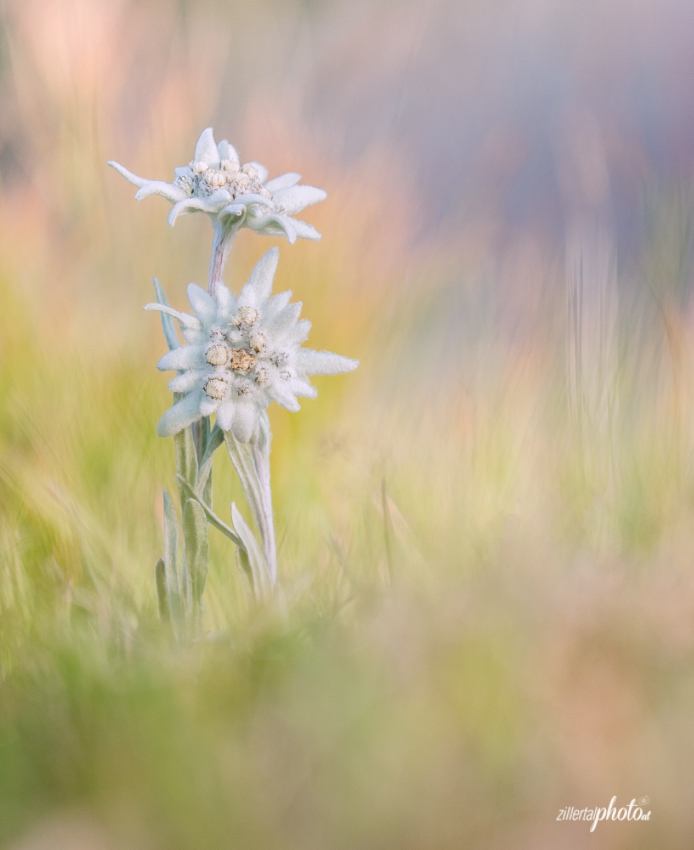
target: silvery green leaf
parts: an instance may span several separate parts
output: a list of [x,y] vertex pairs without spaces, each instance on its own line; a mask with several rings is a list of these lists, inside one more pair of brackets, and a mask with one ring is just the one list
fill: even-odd
[[[211,441],[211,424],[209,415],[204,417],[192,426],[199,468],[202,463]],[[199,494],[204,502],[208,504],[213,504],[212,485],[212,468],[211,464]],[[198,482],[200,479],[200,473],[198,472]],[[196,483],[196,493],[197,491],[197,481]]]
[[216,423],[208,439],[199,467],[198,475],[195,490],[196,494],[202,497],[202,492],[209,477],[212,468],[214,453],[224,443],[224,436],[223,432]]
[[261,532],[263,541],[266,560],[269,571],[271,585],[275,584],[277,577],[277,561],[271,489],[270,462],[271,440],[272,439],[269,418],[266,411],[262,411],[259,418],[259,432],[258,439],[252,445],[253,458],[259,485],[260,509],[262,516]]
[[239,442],[232,433],[228,431],[224,433],[226,446],[235,469],[241,482],[247,502],[255,520],[262,532],[263,517],[261,507],[262,503],[259,481],[252,449],[249,444]]
[[[174,443],[176,470],[187,482],[194,486],[197,480],[198,470],[197,456],[192,433],[190,426],[178,431],[174,436]],[[183,497],[180,502],[183,506]],[[178,395],[173,398],[177,399]]]
[[[166,313],[161,312],[161,318],[162,326],[166,341],[170,350],[178,349],[181,346],[172,317]],[[168,298],[157,278],[153,278],[156,298],[159,303],[164,306],[169,306]]]
[[209,559],[209,544],[207,528],[207,521],[204,510],[197,500],[189,499],[185,502],[183,514],[183,529],[185,556],[190,578],[191,598],[194,605],[199,605],[203,594],[208,571]]
[[270,468],[269,464],[271,436],[267,414],[264,410],[260,415],[258,439],[255,443],[240,442],[233,433],[225,432],[225,439],[228,451],[242,485],[247,502],[261,534],[270,583],[274,585],[276,578],[276,553],[273,515],[270,482]]
[[157,591],[160,619],[164,622],[170,622],[170,616],[167,592],[167,587],[165,561],[161,558],[156,562],[155,573],[155,578]]
[[203,417],[197,425],[197,431],[193,430],[193,432],[199,464],[201,461],[209,441],[211,430],[209,417]]
[[177,546],[178,542],[178,533],[176,513],[172,502],[166,490],[163,491],[165,532],[164,540],[165,544],[164,551],[165,570],[168,606],[174,624],[180,637],[184,614],[184,605],[182,597],[179,574]]
[[268,568],[261,551],[253,534],[233,502],[231,506],[232,525],[243,542],[243,546],[251,572],[254,590],[257,596],[262,598],[266,593],[268,584]]
[[243,546],[242,541],[235,531],[222,521],[214,512],[211,507],[200,499],[192,488],[180,475],[176,475],[177,482],[181,485],[187,496],[198,501],[203,509],[207,518],[209,524],[214,527],[226,536],[237,546]]

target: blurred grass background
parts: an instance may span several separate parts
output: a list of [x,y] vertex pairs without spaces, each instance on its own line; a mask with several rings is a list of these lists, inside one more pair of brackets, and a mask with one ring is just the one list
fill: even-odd
[[[692,444],[692,217],[694,8],[684,0],[494,0],[362,0],[222,2],[218,0],[3,0],[0,17],[0,845],[9,850],[214,850],[218,848],[451,848],[690,848],[694,837],[694,523]],[[173,446],[156,437],[155,425],[171,398],[155,365],[165,348],[158,321],[141,310],[157,274],[176,307],[185,307],[185,285],[206,280],[211,233],[208,221],[192,215],[168,230],[165,201],[132,202],[133,189],[104,165],[112,157],[143,176],[170,179],[207,125],[276,174],[295,169],[330,197],[305,215],[324,235],[320,244],[281,245],[276,290],[291,288],[314,325],[309,344],[362,360],[354,375],[316,380],[320,394],[296,415],[272,408],[274,492],[283,597],[262,611],[249,607],[227,542],[214,535],[205,627],[229,636],[175,654],[158,625],[152,567],[162,551],[161,486],[173,489]],[[648,794],[653,812],[650,823],[555,823],[559,808],[606,806],[615,794],[620,804]],[[237,291],[262,252],[275,244],[243,230],[235,243],[225,280]],[[221,451],[215,465],[215,506],[222,517],[241,492]]]

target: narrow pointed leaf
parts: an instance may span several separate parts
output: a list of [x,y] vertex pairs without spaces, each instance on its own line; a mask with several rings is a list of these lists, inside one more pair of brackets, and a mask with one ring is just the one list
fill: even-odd
[[271,585],[276,581],[276,560],[274,526],[270,485],[269,457],[270,453],[270,432],[268,414],[264,411],[259,416],[259,435],[256,443],[243,443],[237,440],[231,432],[225,432],[224,436],[228,451],[242,485],[246,499],[260,532]]
[[243,542],[233,529],[221,520],[214,512],[208,504],[199,499],[194,490],[181,476],[177,475],[177,480],[181,485],[189,497],[198,501],[203,509],[210,525],[214,527],[226,536],[237,546],[243,546]]
[[195,491],[198,496],[202,496],[204,488],[211,472],[212,468],[214,453],[224,443],[224,434],[216,423],[208,438],[200,464],[197,479],[195,486]]
[[[170,350],[178,349],[181,345],[178,338],[172,316],[164,312],[160,312],[162,326],[166,341]],[[159,303],[164,306],[169,307],[169,302],[165,292],[156,276],[153,280],[156,298]]]
[[255,537],[233,502],[231,508],[232,523],[237,533],[243,542],[243,547],[248,560],[253,579],[254,588],[257,596],[261,597],[266,593],[268,582],[268,567]]
[[[191,428],[188,426],[174,435],[174,440],[176,472],[182,476],[191,486],[195,486],[198,474],[198,465],[196,451]],[[185,494],[181,493],[181,505],[183,506]],[[174,396],[175,400],[178,400],[178,396]]]
[[274,585],[277,579],[277,561],[271,489],[270,467],[271,433],[268,414],[265,409],[260,415],[260,424],[258,440],[252,446],[253,459],[258,479],[263,521],[261,528],[265,556],[269,571],[271,585]]
[[180,583],[177,552],[178,536],[177,518],[173,503],[168,493],[165,489],[163,493],[164,507],[165,537],[164,558],[168,605],[172,620],[179,631],[182,627],[184,615],[184,610]]

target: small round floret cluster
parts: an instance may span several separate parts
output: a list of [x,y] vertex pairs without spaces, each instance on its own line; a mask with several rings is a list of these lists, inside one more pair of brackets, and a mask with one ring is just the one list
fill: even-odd
[[272,201],[272,193],[261,183],[259,171],[252,162],[241,166],[233,159],[220,160],[219,167],[214,167],[203,161],[192,161],[189,165],[190,171],[179,176],[175,179],[174,184],[189,195],[205,198],[210,196],[216,191],[224,189],[230,194],[232,202],[238,197],[249,194],[258,195]]
[[[285,367],[289,359],[289,353],[267,343],[269,338],[261,329],[260,315],[257,309],[251,306],[240,306],[226,327],[213,326],[209,332],[209,344],[205,352],[205,362],[215,370],[206,380],[203,389],[208,398],[217,401],[222,401],[234,396],[248,400],[256,394],[254,390],[266,387],[274,376],[286,382],[291,380],[292,375]],[[272,373],[279,369],[277,376]]]

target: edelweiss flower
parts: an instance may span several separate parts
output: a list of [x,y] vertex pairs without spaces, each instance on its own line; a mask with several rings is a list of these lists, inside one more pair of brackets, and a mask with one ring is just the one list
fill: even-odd
[[137,201],[154,194],[162,195],[174,205],[168,219],[172,227],[179,215],[200,211],[207,213],[216,227],[222,226],[229,234],[245,226],[265,235],[284,236],[293,244],[297,237],[318,240],[321,236],[309,223],[291,217],[308,206],[327,198],[325,191],[309,186],[297,185],[302,177],[296,173],[288,173],[268,181],[268,170],[257,161],[241,165],[237,151],[226,139],[217,145],[214,140],[212,128],[207,128],[201,135],[196,147],[194,159],[189,165],[175,169],[175,180],[171,183],[140,178],[113,160],[107,163],[139,189],[135,196]]
[[162,304],[148,304],[145,309],[162,311],[173,316],[179,321],[186,344],[167,353],[158,364],[160,371],[179,370],[179,374],[168,383],[171,391],[186,394],[164,414],[158,425],[159,436],[171,436],[202,417],[215,413],[220,427],[225,431],[231,430],[238,441],[247,442],[257,436],[260,414],[274,400],[290,411],[299,411],[297,396],[316,397],[317,391],[307,380],[308,375],[345,373],[356,368],[359,362],[328,352],[319,352],[300,348],[309,333],[310,321],[298,321],[301,303],[290,304],[291,291],[271,296],[273,279],[279,256],[278,248],[274,248],[262,257],[238,299],[219,281],[212,296],[193,283],[188,286],[188,295],[194,316],[176,311]]

